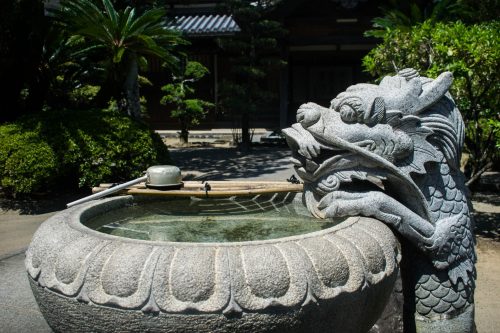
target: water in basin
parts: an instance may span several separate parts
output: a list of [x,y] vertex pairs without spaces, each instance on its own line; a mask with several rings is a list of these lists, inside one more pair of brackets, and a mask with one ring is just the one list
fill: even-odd
[[182,198],[142,203],[120,208],[92,218],[84,222],[86,226],[104,233],[129,238],[158,241],[189,242],[229,242],[272,239],[313,232],[332,227],[341,221],[323,220],[312,217],[306,209],[298,202],[293,200],[294,194],[276,194],[271,196],[241,197],[235,197],[220,199],[206,199]]

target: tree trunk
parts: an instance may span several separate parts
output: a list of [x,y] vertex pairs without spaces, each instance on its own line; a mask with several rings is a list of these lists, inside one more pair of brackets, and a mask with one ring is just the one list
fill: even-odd
[[241,151],[246,152],[250,151],[251,150],[250,129],[249,120],[249,116],[248,112],[243,111],[241,119],[242,133],[241,131],[242,140],[240,148]]
[[49,88],[49,80],[45,73],[40,73],[40,75],[34,78],[29,84],[29,88],[30,92],[29,97],[26,102],[26,112],[32,113],[41,111],[45,103]]
[[470,178],[466,183],[466,186],[470,189],[480,178],[483,173],[493,166],[493,163],[490,161],[482,168],[478,171],[473,173],[472,174]]
[[128,60],[127,75],[124,84],[125,112],[130,116],[135,119],[140,119],[141,117],[140,97],[139,93],[138,76],[138,69],[137,56],[135,53],[131,53]]
[[181,130],[179,138],[180,140],[181,145],[186,146],[188,145],[189,135],[188,127],[181,123]]

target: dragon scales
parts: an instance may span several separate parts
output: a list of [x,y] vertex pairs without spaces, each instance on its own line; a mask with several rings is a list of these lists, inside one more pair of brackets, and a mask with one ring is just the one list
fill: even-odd
[[445,72],[435,79],[421,77],[415,69],[404,69],[394,76],[386,76],[379,85],[361,84],[351,86],[332,100],[330,108],[325,108],[313,103],[305,103],[297,110],[297,122],[283,131],[292,150],[297,173],[304,181],[304,201],[311,213],[320,218],[361,215],[374,217],[386,223],[402,237],[403,249],[402,273],[405,302],[404,316],[405,332],[474,332],[474,308],[473,299],[476,272],[474,265],[476,258],[474,247],[473,223],[463,175],[459,169],[459,165],[464,136],[463,120],[448,90],[453,80],[452,73]]

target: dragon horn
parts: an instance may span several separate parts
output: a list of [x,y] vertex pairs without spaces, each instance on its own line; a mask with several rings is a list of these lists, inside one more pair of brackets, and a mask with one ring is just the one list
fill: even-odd
[[453,76],[451,72],[445,72],[440,74],[437,78],[426,85],[424,85],[422,94],[418,98],[418,102],[414,105],[410,111],[410,114],[418,114],[429,107],[433,104],[437,102],[440,98],[444,96],[449,89],[453,81]]

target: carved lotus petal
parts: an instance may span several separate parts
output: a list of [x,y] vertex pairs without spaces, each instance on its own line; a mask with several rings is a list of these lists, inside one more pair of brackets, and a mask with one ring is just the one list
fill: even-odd
[[[148,331],[149,312],[158,313],[157,321],[172,331],[190,331],[192,326],[205,327],[207,332],[224,327],[223,331],[244,331],[245,326],[257,331],[265,331],[277,325],[287,332],[303,320],[297,317],[313,303],[328,307],[330,314],[320,322],[324,329],[335,327],[347,332],[363,332],[372,325],[377,316],[361,316],[367,311],[381,311],[384,304],[379,301],[388,297],[398,271],[399,246],[389,229],[375,220],[363,218],[351,218],[334,227],[313,233],[272,240],[229,243],[185,243],[142,241],[107,235],[87,228],[80,221],[135,201],[133,197],[119,197],[72,208],[56,215],[44,223],[37,233],[27,253],[26,266],[41,309],[49,322],[64,331],[71,331],[70,323],[85,320],[90,312],[96,320],[92,324],[92,329],[114,326],[133,331]],[[59,309],[57,315],[44,304],[46,297],[73,304]],[[356,314],[365,319],[346,323],[343,316]],[[230,319],[233,313],[240,313],[237,327]],[[134,321],[135,329],[129,326],[130,319]],[[51,293],[46,295],[44,288],[51,288]],[[86,322],[82,322],[81,327],[88,327]],[[280,309],[277,316],[274,309]]]

